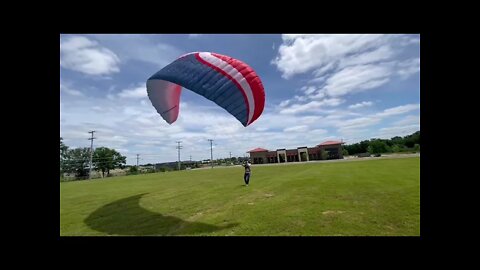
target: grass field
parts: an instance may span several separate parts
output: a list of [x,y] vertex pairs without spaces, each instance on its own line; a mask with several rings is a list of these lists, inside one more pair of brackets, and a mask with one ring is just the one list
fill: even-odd
[[68,182],[60,183],[60,236],[135,235],[201,235],[224,236],[412,236],[420,235],[420,157],[408,158],[368,160],[355,162],[321,162],[290,165],[253,166],[250,187],[243,186],[243,168],[239,167],[209,169],[117,177],[99,180]]

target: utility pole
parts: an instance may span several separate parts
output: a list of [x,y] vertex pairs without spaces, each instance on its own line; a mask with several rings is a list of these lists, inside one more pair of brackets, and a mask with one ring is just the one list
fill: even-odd
[[87,133],[92,133],[91,138],[87,139],[90,140],[91,140],[90,156],[89,175],[89,179],[91,179],[92,164],[93,152],[93,140],[97,138],[94,138],[94,132],[96,131],[90,131]]
[[136,166],[138,171],[138,169],[139,155],[140,154],[135,154],[137,155],[137,165]]
[[213,140],[212,139],[208,139],[209,142],[210,140],[211,152],[211,166],[213,169],[213,153],[212,144]]
[[180,145],[181,141],[177,141],[175,142],[179,145],[176,147],[178,150],[178,170],[180,171],[181,166],[180,163],[181,162],[180,159],[180,149],[182,148],[184,148]]
[[192,156],[190,154],[190,163],[192,160]]

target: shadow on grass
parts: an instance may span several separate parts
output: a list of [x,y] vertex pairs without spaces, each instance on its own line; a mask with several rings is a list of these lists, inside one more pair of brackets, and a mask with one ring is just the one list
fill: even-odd
[[150,235],[185,235],[202,234],[235,227],[239,223],[234,223],[218,226],[197,222],[189,222],[173,216],[166,216],[156,212],[152,212],[140,206],[139,201],[146,193],[143,193],[112,202],[101,207],[89,215],[84,221],[91,229],[111,235],[149,236]]

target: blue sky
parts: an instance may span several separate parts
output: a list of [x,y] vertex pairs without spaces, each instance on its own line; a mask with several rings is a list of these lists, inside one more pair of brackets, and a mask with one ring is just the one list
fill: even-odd
[[[210,159],[210,145],[207,139],[214,139],[214,158],[233,156],[244,156],[246,151],[258,147],[274,150],[280,148],[295,148],[301,146],[314,146],[326,140],[341,140],[350,143],[372,138],[388,138],[407,135],[420,129],[420,35],[344,35],[216,34],[134,35],[77,34],[60,36],[60,135],[69,147],[89,147],[88,130],[97,130],[95,145],[114,148],[127,157],[127,164],[136,163],[136,154],[140,154],[140,163],[168,162],[177,160],[176,141],[182,141],[182,160]],[[171,125],[167,124],[151,105],[146,92],[146,79],[181,55],[193,51],[208,51],[228,55],[249,64],[259,75],[265,88],[266,99],[265,110],[257,121],[245,128],[232,116],[212,102],[186,89],[182,91],[179,119]]]

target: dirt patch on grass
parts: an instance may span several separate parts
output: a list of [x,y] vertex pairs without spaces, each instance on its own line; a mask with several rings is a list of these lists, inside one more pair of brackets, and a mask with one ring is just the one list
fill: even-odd
[[328,210],[321,213],[324,215],[332,215],[341,214],[345,212],[343,211],[336,211],[332,210]]
[[200,216],[203,215],[203,212],[198,212],[196,213],[189,218],[189,220],[195,219]]
[[306,224],[306,222],[302,220],[296,220],[294,223],[295,226],[300,227],[304,227]]

